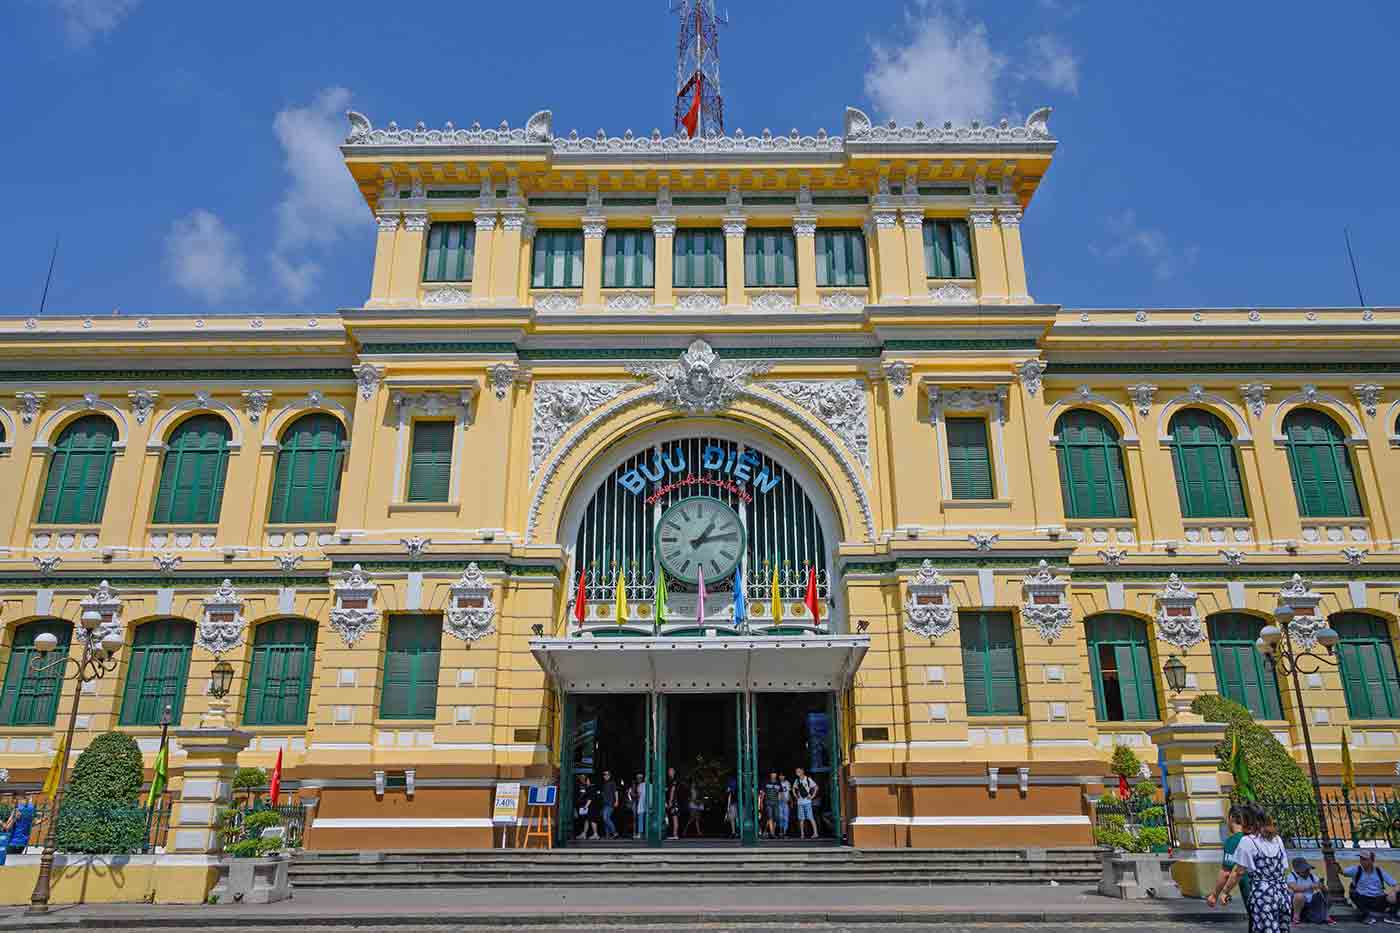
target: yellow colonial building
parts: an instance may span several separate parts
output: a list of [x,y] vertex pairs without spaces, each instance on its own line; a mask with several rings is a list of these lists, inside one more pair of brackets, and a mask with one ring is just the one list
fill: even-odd
[[[0,627],[0,757],[13,789],[36,788],[67,725],[71,689],[28,669],[40,633],[79,653],[77,618],[91,608],[125,641],[115,670],[78,697],[76,748],[107,729],[133,733],[153,761],[163,712],[190,728],[206,713],[215,660],[234,665],[229,719],[251,738],[238,763],[267,768],[282,753],[285,784],[307,805],[309,848],[488,846],[496,782],[562,783],[565,815],[579,776],[642,776],[655,801],[668,792],[669,767],[687,784],[733,778],[746,815],[770,770],[813,775],[822,833],[865,847],[1088,844],[1088,799],[1101,792],[1114,744],[1134,746],[1148,763],[1171,696],[1160,671],[1173,655],[1186,663],[1186,695],[1216,691],[1243,703],[1302,759],[1302,718],[1292,689],[1253,648],[1278,605],[1293,607],[1292,638],[1306,644],[1325,623],[1340,634],[1339,664],[1302,678],[1305,717],[1325,772],[1335,776],[1345,729],[1364,781],[1388,783],[1400,751],[1400,692],[1394,651],[1400,586],[1400,308],[1071,310],[1030,296],[1020,226],[1057,148],[1043,109],[1019,125],[883,126],[848,108],[840,134],[683,137],[556,134],[547,111],[518,128],[383,128],[352,112],[343,154],[378,232],[364,305],[300,315],[13,317],[0,321]],[[642,835],[669,834],[657,807]],[[177,739],[174,788],[187,757]]]

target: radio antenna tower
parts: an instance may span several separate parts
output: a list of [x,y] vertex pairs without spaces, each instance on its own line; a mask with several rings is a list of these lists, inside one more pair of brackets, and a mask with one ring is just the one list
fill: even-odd
[[715,0],[671,0],[670,10],[680,16],[678,47],[674,130],[692,137],[724,134],[723,101],[720,78],[720,57],[718,41],[718,27],[728,24],[728,15],[721,17],[715,11]]

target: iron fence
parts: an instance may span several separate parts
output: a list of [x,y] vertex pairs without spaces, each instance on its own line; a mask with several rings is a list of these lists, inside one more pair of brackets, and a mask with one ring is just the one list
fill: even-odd
[[1096,802],[1092,809],[1092,817],[1095,839],[1101,844],[1136,851],[1164,851],[1175,843],[1169,795],[1164,802],[1140,796],[1133,796],[1125,799],[1106,795]]
[[[80,801],[64,801],[60,807],[57,820],[52,819],[52,807],[48,802],[36,804],[28,845],[39,848],[47,845],[51,834],[55,834],[55,850],[63,852],[115,854],[148,854],[164,848],[168,837],[172,805],[170,798],[163,798],[151,807],[136,805],[118,805]],[[7,816],[10,807],[0,807],[0,815]]]
[[[1338,848],[1367,848],[1400,846],[1400,800],[1394,793],[1378,792],[1372,787],[1354,792],[1344,789],[1339,792],[1323,792],[1320,803],[1321,816],[1334,846]],[[1286,846],[1293,848],[1317,848],[1321,846],[1322,838],[1318,801],[1308,797],[1293,799],[1262,799],[1254,801],[1273,817],[1276,827]],[[1238,798],[1232,798],[1233,804],[1246,802]]]

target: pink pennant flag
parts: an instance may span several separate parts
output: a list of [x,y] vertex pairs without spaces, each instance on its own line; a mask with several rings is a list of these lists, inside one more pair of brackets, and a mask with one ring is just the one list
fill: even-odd
[[705,618],[705,599],[706,593],[703,572],[703,567],[698,568],[697,589],[697,623],[703,625]]

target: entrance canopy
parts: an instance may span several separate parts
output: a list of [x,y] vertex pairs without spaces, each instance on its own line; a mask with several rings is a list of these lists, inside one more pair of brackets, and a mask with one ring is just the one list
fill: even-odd
[[699,638],[671,637],[615,638],[532,638],[530,648],[540,665],[566,692],[641,692],[696,693],[722,691],[834,691],[846,687],[870,646],[868,635],[813,635]]

